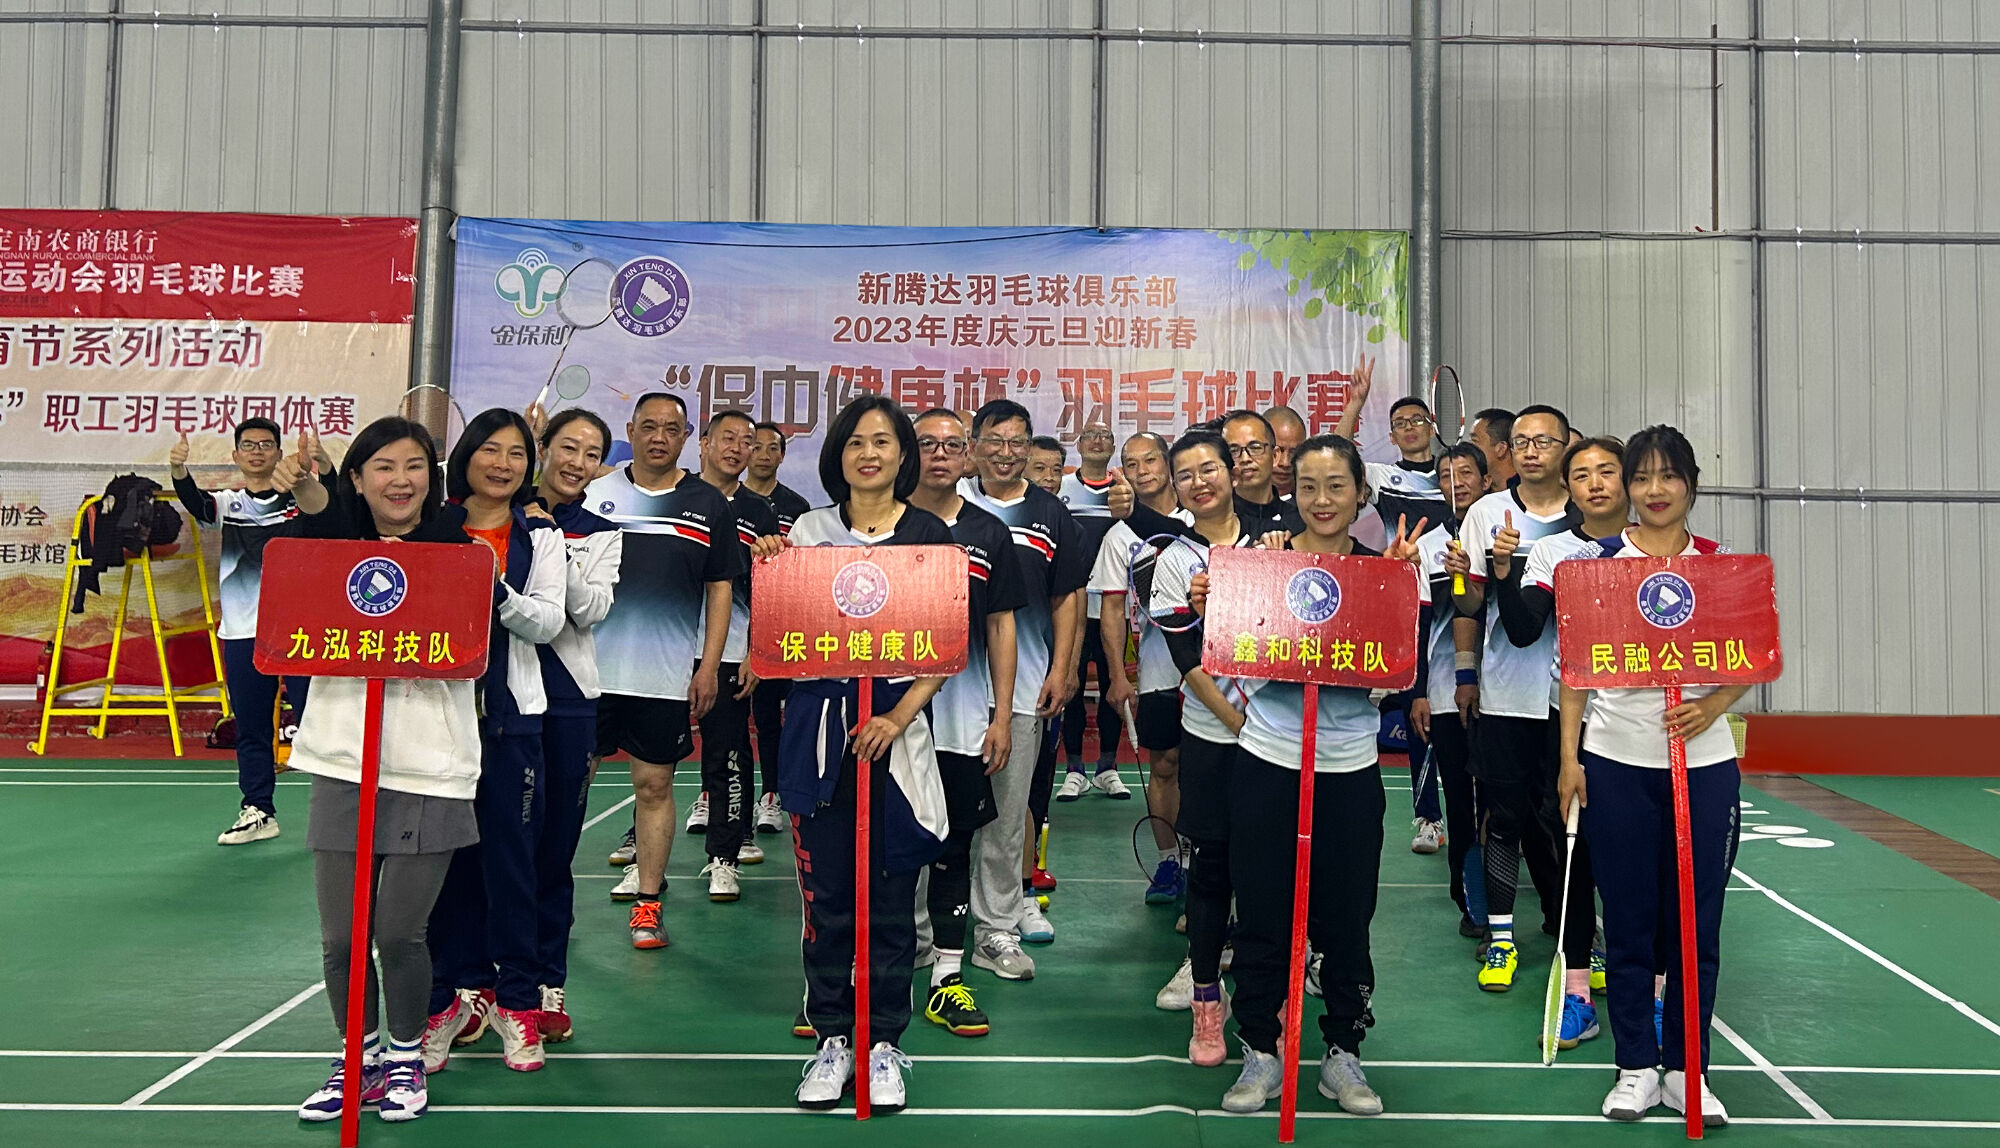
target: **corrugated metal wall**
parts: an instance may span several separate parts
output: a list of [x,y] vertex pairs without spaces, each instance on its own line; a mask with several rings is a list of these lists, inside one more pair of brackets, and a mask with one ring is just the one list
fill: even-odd
[[[1778,561],[1791,669],[1765,700],[1776,709],[1911,712],[2000,711],[1986,650],[2000,647],[2000,610],[1983,590],[2000,571],[2000,389],[2000,88],[2000,9],[1990,0],[1444,0],[1442,351],[1481,405],[1555,401],[1592,432],[1675,420],[1705,452],[1703,528]],[[457,164],[459,212],[475,215],[921,224],[1409,227],[1409,3],[1396,0],[467,0]],[[425,0],[80,0],[0,0],[0,204],[414,215],[419,209]],[[1728,50],[1699,50],[1713,28]]]

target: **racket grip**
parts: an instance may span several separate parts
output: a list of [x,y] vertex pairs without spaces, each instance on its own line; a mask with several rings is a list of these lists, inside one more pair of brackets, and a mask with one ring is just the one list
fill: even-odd
[[1453,575],[1452,586],[1454,595],[1463,595],[1467,592],[1465,579],[1463,575]]

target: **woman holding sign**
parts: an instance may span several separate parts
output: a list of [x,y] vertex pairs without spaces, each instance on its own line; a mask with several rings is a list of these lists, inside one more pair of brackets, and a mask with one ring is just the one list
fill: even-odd
[[[378,1036],[375,968],[368,969],[362,1078],[363,1100],[375,1103],[384,1121],[408,1121],[425,1114],[427,1098],[421,1050],[432,978],[426,924],[455,851],[479,840],[473,802],[482,763],[474,682],[412,679],[396,687],[384,701],[373,865],[377,872],[372,926],[389,1038],[385,1051]],[[312,445],[302,434],[297,454],[282,459],[272,476],[274,487],[292,495],[302,513],[284,532],[296,537],[470,544],[461,509],[441,506],[435,442],[421,424],[389,416],[367,425],[353,440],[331,492],[317,480]],[[345,1028],[366,683],[359,677],[315,677],[293,748],[291,768],[313,775],[306,844],[313,850],[326,990],[337,1028]],[[299,1107],[299,1119],[317,1122],[339,1119],[344,1097],[342,1061],[335,1059],[333,1075]]]
[[[805,1014],[821,1044],[795,1095],[803,1109],[833,1109],[855,1077],[854,1024],[856,755],[886,764],[889,784],[877,780],[871,802],[871,845],[880,855],[870,892],[870,1034],[867,1086],[875,1110],[893,1112],[905,1107],[907,1056],[897,1047],[910,1019],[916,948],[915,902],[919,873],[941,853],[946,833],[945,800],[925,709],[944,683],[943,676],[876,680],[872,688],[874,716],[856,729],[858,691],[855,679],[798,679],[785,704],[777,778],[781,800],[792,818],[804,909],[803,954],[807,986]],[[785,546],[953,545],[953,535],[941,519],[907,501],[918,484],[920,459],[914,426],[897,404],[870,394],[845,406],[828,429],[818,462],[821,483],[836,504],[801,515],[788,537],[759,539],[754,556],[770,557]]]
[[[1320,955],[1319,980],[1326,1008],[1320,1026],[1327,1049],[1320,1067],[1318,1089],[1352,1115],[1379,1115],[1383,1103],[1368,1083],[1358,1060],[1359,1044],[1374,1021],[1368,1004],[1375,984],[1368,934],[1375,908],[1386,809],[1377,753],[1380,720],[1365,688],[1321,687],[1316,731],[1308,937],[1312,951]],[[1255,1112],[1282,1090],[1281,1021],[1289,986],[1301,747],[1304,733],[1304,688],[1299,682],[1266,681],[1250,694],[1239,739],[1230,804],[1231,881],[1237,892],[1236,1015],[1245,1050],[1243,1072],[1222,1099],[1226,1112]],[[1364,462],[1350,439],[1316,435],[1294,452],[1295,498],[1306,529],[1285,539],[1284,548],[1317,554],[1378,556],[1348,534],[1367,497]],[[1423,523],[1401,522],[1385,556],[1415,563]]]
[[[1728,879],[1736,851],[1739,775],[1732,735],[1720,718],[1748,687],[1683,687],[1683,703],[1669,712],[1660,689],[1578,690],[1562,687],[1560,800],[1583,802],[1582,828],[1589,841],[1594,876],[1602,893],[1609,1007],[1618,1075],[1600,1110],[1613,1120],[1638,1121],[1657,1103],[1684,1112],[1686,1092],[1680,961],[1669,961],[1662,1045],[1652,1022],[1656,940],[1666,940],[1661,951],[1677,951],[1675,827],[1668,736],[1678,734],[1685,742],[1692,851],[1702,1044],[1700,1062],[1709,1064],[1708,1039],[1719,959],[1719,931]],[[1604,541],[1595,554],[1606,558],[1714,554],[1720,546],[1689,533],[1686,523],[1698,493],[1699,469],[1692,446],[1676,428],[1661,425],[1642,430],[1625,446],[1622,480],[1639,523]],[[1726,1124],[1726,1112],[1703,1079],[1699,1100],[1705,1124]]]

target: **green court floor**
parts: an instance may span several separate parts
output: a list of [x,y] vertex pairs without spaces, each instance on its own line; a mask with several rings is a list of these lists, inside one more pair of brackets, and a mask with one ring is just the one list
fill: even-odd
[[2000,779],[1951,777],[1907,778],[1856,776],[1813,777],[1815,784],[1862,802],[2000,858]]
[[[1184,951],[1169,909],[1145,907],[1131,839],[1142,804],[1092,797],[1054,809],[1055,945],[1035,949],[1037,979],[1013,984],[968,970],[995,1032],[981,1041],[955,1038],[919,1019],[904,1043],[915,1059],[909,1112],[868,1122],[794,1112],[791,1094],[810,1046],[788,1030],[799,999],[798,906],[786,838],[763,836],[770,861],[749,869],[741,903],[710,905],[698,880],[700,841],[678,838],[665,917],[674,945],[661,953],[630,949],[604,857],[625,827],[625,776],[609,768],[597,781],[582,850],[569,1002],[579,1036],[532,1076],[505,1072],[492,1037],[431,1082],[432,1115],[410,1126],[363,1123],[363,1143],[393,1145],[871,1144],[1246,1145],[1276,1142],[1275,1113],[1231,1118],[1217,1109],[1235,1068],[1197,1069],[1185,1062],[1188,1015],[1156,1011],[1151,1000]],[[208,762],[0,761],[0,928],[7,1007],[0,1010],[0,1145],[334,1145],[333,1127],[299,1125],[294,1107],[322,1079],[337,1036],[319,980],[302,780],[280,780],[284,838],[235,850],[212,844],[234,810],[233,768]],[[1735,1121],[1715,1139],[1749,1144],[1950,1146],[2000,1143],[2000,902],[1746,785],[1745,834],[1725,922],[1714,1083]],[[1612,1057],[1608,1032],[1543,1070],[1535,1046],[1540,980],[1554,943],[1530,935],[1516,991],[1500,997],[1476,991],[1470,943],[1457,936],[1443,858],[1408,853],[1407,774],[1389,770],[1391,812],[1373,940],[1378,986],[1365,1060],[1389,1113],[1357,1121],[1303,1084],[1299,1143],[1408,1144],[1470,1135],[1495,1148],[1586,1130],[1607,1142],[1669,1144],[1682,1135],[1666,1112],[1638,1126],[1614,1126],[1596,1116]],[[1921,822],[1931,783],[1873,781],[1847,791]],[[1968,840],[1982,827],[1943,817],[1924,823]],[[2000,779],[1942,799],[1971,804]]]

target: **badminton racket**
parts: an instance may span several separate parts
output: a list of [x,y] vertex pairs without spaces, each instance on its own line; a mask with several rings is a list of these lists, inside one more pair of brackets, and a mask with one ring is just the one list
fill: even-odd
[[1440,364],[1434,371],[1430,381],[1428,400],[1439,435],[1451,434],[1450,444],[1455,445],[1466,439],[1468,414],[1463,386],[1455,369],[1448,365]]
[[465,429],[466,419],[462,409],[448,390],[434,384],[419,384],[406,390],[399,411],[401,417],[420,424],[428,429],[436,441],[440,456],[447,455]]
[[1560,1028],[1566,992],[1564,946],[1566,940],[1567,908],[1571,894],[1572,863],[1581,803],[1572,799],[1568,810],[1565,830],[1566,838],[1562,896],[1556,949],[1545,994],[1541,1039],[1542,1066],[1549,1066],[1554,1063],[1560,1043]]
[[578,332],[594,329],[608,320],[612,312],[611,290],[615,273],[611,263],[601,258],[591,257],[579,261],[566,273],[562,290],[555,303],[555,309],[566,328],[557,357],[535,403],[547,412],[552,391],[559,401],[573,402],[583,397],[590,387],[591,375],[587,366],[575,363],[564,365]]
[[[1150,610],[1152,579],[1159,559],[1174,545],[1182,546],[1195,555],[1194,564],[1188,571],[1189,578],[1208,569],[1207,557],[1196,544],[1184,536],[1176,534],[1161,534],[1148,537],[1132,545],[1132,559],[1128,572],[1128,588],[1135,618],[1140,618],[1166,633],[1182,633],[1198,628],[1202,619],[1189,608],[1172,612],[1163,619]],[[1147,583],[1142,591],[1140,584],[1142,575]],[[1155,553],[1147,556],[1148,549]]]

